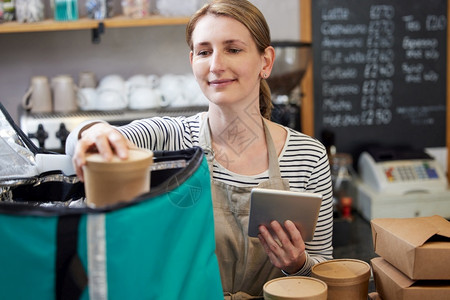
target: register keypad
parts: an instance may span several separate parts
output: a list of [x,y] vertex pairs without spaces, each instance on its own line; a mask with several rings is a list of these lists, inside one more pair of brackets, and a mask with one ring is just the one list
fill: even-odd
[[438,179],[438,174],[435,168],[431,166],[426,162],[422,162],[418,163],[408,164],[397,166],[389,166],[384,168],[384,172],[389,182],[402,181],[416,181],[432,179]]

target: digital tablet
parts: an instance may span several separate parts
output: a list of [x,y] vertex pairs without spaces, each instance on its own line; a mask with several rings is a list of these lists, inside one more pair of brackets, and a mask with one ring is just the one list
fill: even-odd
[[274,220],[278,221],[282,226],[286,220],[291,220],[298,228],[305,242],[311,241],[313,238],[318,217],[322,200],[322,195],[317,193],[288,191],[269,189],[254,188],[251,193],[250,206],[250,212],[248,230],[249,237],[256,237],[259,233],[258,227],[263,224],[270,230],[270,222]]

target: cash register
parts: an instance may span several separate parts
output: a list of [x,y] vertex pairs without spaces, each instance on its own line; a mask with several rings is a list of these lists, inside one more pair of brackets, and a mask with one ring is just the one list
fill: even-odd
[[448,219],[450,215],[450,191],[445,173],[439,163],[424,151],[385,149],[370,149],[361,154],[358,161],[358,172],[360,176],[356,183],[357,191],[357,209],[365,219],[370,220],[376,218],[404,218],[438,215]]

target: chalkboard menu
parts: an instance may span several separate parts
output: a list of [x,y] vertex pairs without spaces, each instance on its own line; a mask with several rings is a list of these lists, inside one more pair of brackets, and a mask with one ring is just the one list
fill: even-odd
[[320,138],[323,132],[332,132],[338,152],[358,153],[369,145],[377,145],[386,147],[401,146],[417,148],[445,146],[446,110],[447,0],[400,1],[352,0],[312,0],[312,16],[314,79],[314,118],[315,136]]

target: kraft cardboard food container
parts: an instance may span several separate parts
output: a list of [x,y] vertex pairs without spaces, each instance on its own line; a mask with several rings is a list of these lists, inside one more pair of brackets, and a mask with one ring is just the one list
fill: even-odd
[[371,268],[369,264],[363,261],[354,259],[335,259],[314,265],[311,269],[311,276],[319,279],[325,282],[328,287],[328,300],[340,300],[344,299],[361,300],[367,300],[368,294],[368,288]]
[[405,275],[381,257],[372,258],[371,262],[374,275],[374,279],[377,292],[381,297],[382,299],[395,300],[413,300],[436,299],[450,299],[450,281],[446,280],[439,281],[437,280],[423,280],[415,281],[410,279]]
[[83,168],[85,183],[86,203],[92,207],[102,207],[115,204],[121,202],[127,202],[144,193],[150,191],[150,168],[153,162],[153,152],[143,149],[130,149],[128,159],[123,160],[116,156],[113,157],[111,161],[105,161],[103,157],[97,153],[86,156],[86,164]]
[[413,280],[450,280],[450,222],[440,216],[435,215],[430,217],[406,218],[391,218],[373,219],[371,223],[374,251],[406,275]]
[[263,287],[264,299],[267,300],[327,300],[327,285],[321,280],[314,278],[302,276],[291,276],[289,277],[283,277],[274,279],[267,282]]

